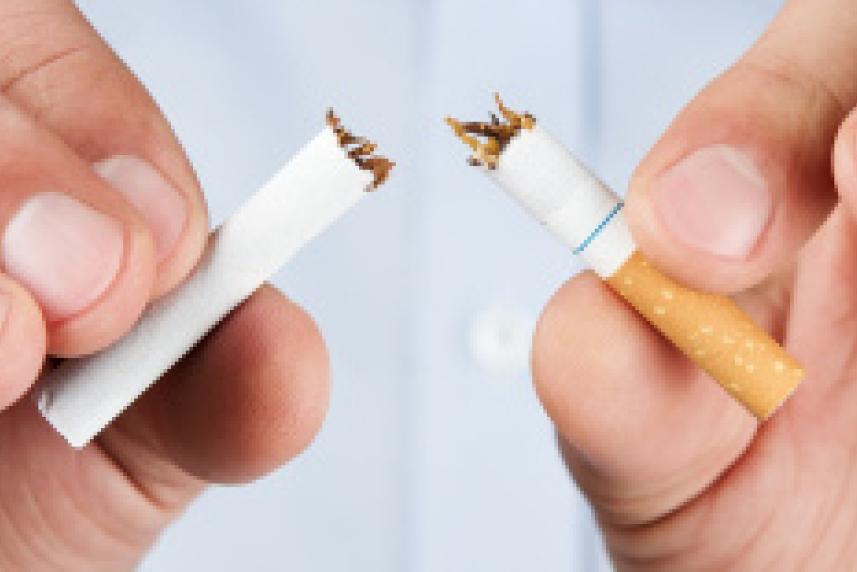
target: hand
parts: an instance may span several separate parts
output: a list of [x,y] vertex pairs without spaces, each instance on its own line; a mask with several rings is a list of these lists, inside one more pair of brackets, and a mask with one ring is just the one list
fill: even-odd
[[564,284],[544,311],[534,342],[534,378],[540,397],[556,424],[567,465],[596,511],[611,555],[620,570],[853,570],[857,555],[857,239],[857,112],[845,117],[857,102],[857,9],[847,0],[792,0],[750,52],[692,100],[640,165],[631,182],[626,213],[641,249],[666,272],[694,287],[731,294],[807,368],[805,383],[773,418],[761,426],[722,390],[683,357],[590,272]]
[[270,287],[263,287],[88,448],[74,452],[47,426],[25,394],[36,379],[46,354],[68,357],[84,355],[108,345],[129,329],[150,300],[177,286],[191,272],[204,247],[208,229],[204,201],[191,168],[173,134],[150,97],[68,0],[1,0],[0,5],[0,210],[0,497],[0,570],[132,568],[163,528],[210,482],[240,482],[262,475],[299,453],[317,432],[327,404],[327,360],[323,343],[310,317]]

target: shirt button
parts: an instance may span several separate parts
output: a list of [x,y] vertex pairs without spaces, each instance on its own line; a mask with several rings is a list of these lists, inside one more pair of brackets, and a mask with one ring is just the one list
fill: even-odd
[[532,334],[534,327],[534,318],[522,308],[508,305],[498,305],[481,310],[474,318],[469,329],[469,347],[472,358],[485,371],[499,375],[510,375],[528,372]]

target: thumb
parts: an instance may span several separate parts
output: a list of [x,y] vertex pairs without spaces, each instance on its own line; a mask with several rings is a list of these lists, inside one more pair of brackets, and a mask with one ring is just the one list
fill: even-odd
[[830,210],[836,198],[830,170],[831,150],[838,126],[857,99],[857,57],[857,21],[847,0],[792,0],[756,45],[735,65],[706,88],[682,112],[637,169],[630,186],[626,213],[636,241],[658,266],[681,281],[701,289],[732,293],[754,285],[789,262]]

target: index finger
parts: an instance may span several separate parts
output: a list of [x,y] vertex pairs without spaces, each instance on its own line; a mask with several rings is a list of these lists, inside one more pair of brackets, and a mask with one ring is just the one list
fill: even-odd
[[10,0],[0,3],[0,84],[4,93],[43,125],[57,134],[82,157],[95,165],[98,172],[137,209],[152,231],[158,252],[159,264],[153,295],[160,295],[177,285],[192,270],[204,247],[208,224],[205,204],[195,175],[171,128],[146,90],[89,24],[72,2],[65,0]]

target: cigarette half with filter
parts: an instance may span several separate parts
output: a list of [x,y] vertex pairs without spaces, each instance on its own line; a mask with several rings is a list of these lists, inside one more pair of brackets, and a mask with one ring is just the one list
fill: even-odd
[[473,150],[469,163],[482,169],[565,244],[582,257],[603,280],[689,358],[707,372],[730,394],[760,420],[765,420],[787,399],[803,378],[803,369],[782,347],[757,325],[730,298],[694,290],[677,283],[656,269],[636,247],[622,214],[623,202],[552,136],[528,113],[519,114],[505,107],[497,95],[500,117],[494,114],[489,122],[460,122],[448,117],[447,122],[458,137]]
[[50,424],[75,448],[83,447],[179,360],[225,316],[250,295],[300,249],[357,203],[369,192],[385,182],[394,164],[386,158],[375,154],[376,144],[347,131],[332,110],[327,113],[325,128],[301,149],[272,179],[253,195],[225,222],[211,234],[207,248],[195,271],[180,287],[152,304],[145,312],[132,331],[104,351],[85,358],[66,361],[43,377],[35,394],[38,408]]

